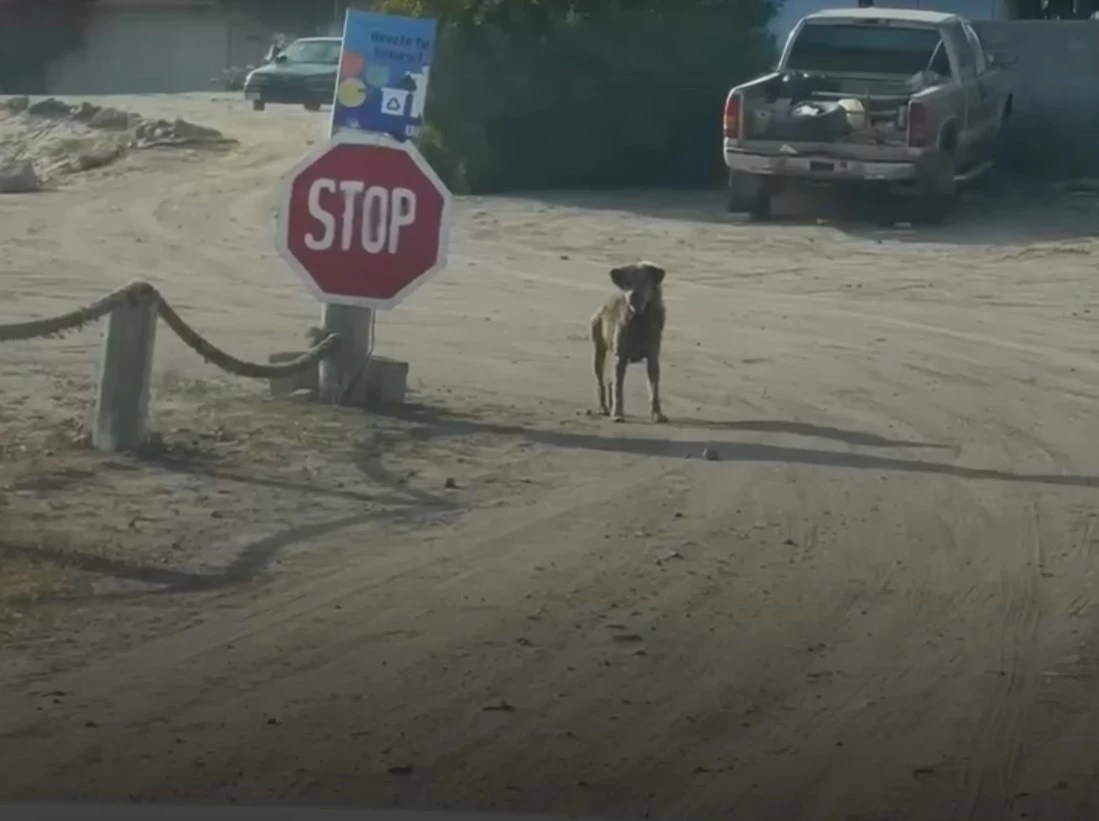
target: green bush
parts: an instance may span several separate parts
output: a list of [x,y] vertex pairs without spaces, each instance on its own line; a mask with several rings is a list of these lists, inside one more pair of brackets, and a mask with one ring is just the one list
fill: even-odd
[[473,192],[646,184],[692,185],[712,182],[720,167],[721,105],[728,87],[765,68],[774,44],[763,28],[774,10],[767,0],[621,0],[617,3],[570,0],[381,0],[380,11],[434,17],[441,23],[422,144],[425,155],[455,190]]

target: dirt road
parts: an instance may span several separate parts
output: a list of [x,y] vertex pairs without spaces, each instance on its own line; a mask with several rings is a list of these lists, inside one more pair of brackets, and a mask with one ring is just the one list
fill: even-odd
[[[782,819],[1094,819],[1099,811],[1099,613],[1097,253],[1094,201],[1062,195],[970,203],[951,226],[930,231],[798,219],[753,226],[724,216],[717,195],[638,192],[461,201],[450,270],[379,324],[379,352],[409,360],[418,392],[406,413],[377,417],[268,402],[258,387],[223,378],[164,333],[158,341],[157,419],[174,451],[161,460],[105,459],[65,444],[88,406],[98,334],[1,346],[0,579],[21,579],[41,600],[8,607],[0,656],[0,799],[188,800],[516,810],[628,817]],[[260,113],[208,96],[117,101],[150,116],[181,115],[241,140],[227,155],[147,153],[77,179],[58,192],[0,200],[0,321],[57,313],[138,276],[155,282],[181,313],[218,344],[254,360],[301,344],[318,310],[272,252],[273,182],[323,129],[322,118],[291,109]],[[666,427],[644,423],[644,378],[629,374],[626,426],[584,415],[593,399],[584,321],[608,290],[607,266],[642,256],[667,266]]]

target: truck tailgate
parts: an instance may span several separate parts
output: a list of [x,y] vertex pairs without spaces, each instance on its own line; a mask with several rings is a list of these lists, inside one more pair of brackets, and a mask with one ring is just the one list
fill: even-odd
[[808,157],[816,159],[825,159],[867,162],[896,163],[915,162],[918,158],[920,153],[918,149],[895,145],[869,145],[865,143],[848,143],[841,140],[817,143],[807,142],[784,142],[768,140],[741,140],[735,146],[726,144],[726,153],[733,152],[778,157]]

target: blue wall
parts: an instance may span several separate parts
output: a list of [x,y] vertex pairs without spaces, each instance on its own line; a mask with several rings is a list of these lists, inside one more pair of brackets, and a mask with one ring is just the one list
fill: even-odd
[[975,28],[989,51],[1007,58],[1014,81],[1014,99],[1013,114],[1005,131],[1005,164],[1018,170],[1060,177],[1099,176],[1099,25],[1092,21],[1001,21],[976,23]]

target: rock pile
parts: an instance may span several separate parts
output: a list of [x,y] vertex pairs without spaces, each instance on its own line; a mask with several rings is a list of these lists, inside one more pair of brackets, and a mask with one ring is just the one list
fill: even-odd
[[[12,98],[0,103],[0,115],[6,110],[16,127],[22,121],[21,137],[0,141],[0,159],[0,194],[41,190],[44,177],[52,179],[57,174],[76,173],[109,165],[124,155],[127,150],[161,147],[211,147],[231,145],[236,142],[215,129],[203,127],[185,120],[147,119],[136,113],[84,102],[74,106],[53,97],[34,101],[25,96]],[[50,120],[45,130],[34,122]]]
[[124,131],[133,128],[141,122],[142,118],[138,115],[111,107],[101,107],[85,102],[72,110],[70,116],[76,121],[85,123],[87,127],[115,131]]
[[131,146],[138,148],[143,148],[161,145],[181,146],[192,145],[221,145],[234,142],[215,129],[204,127],[179,118],[173,121],[161,120],[143,120],[134,130]]
[[86,102],[74,106],[51,97],[35,102],[24,96],[11,98],[5,104],[11,113],[24,113],[31,116],[54,119],[70,119],[93,129],[112,131],[131,131],[133,139],[130,144],[134,147],[147,147],[153,145],[169,145],[222,144],[234,142],[215,129],[204,127],[179,118],[171,121],[161,119],[149,120],[138,114],[111,107],[102,107]]
[[42,182],[37,173],[32,162],[24,160],[0,164],[0,194],[14,194],[39,192],[42,188]]

